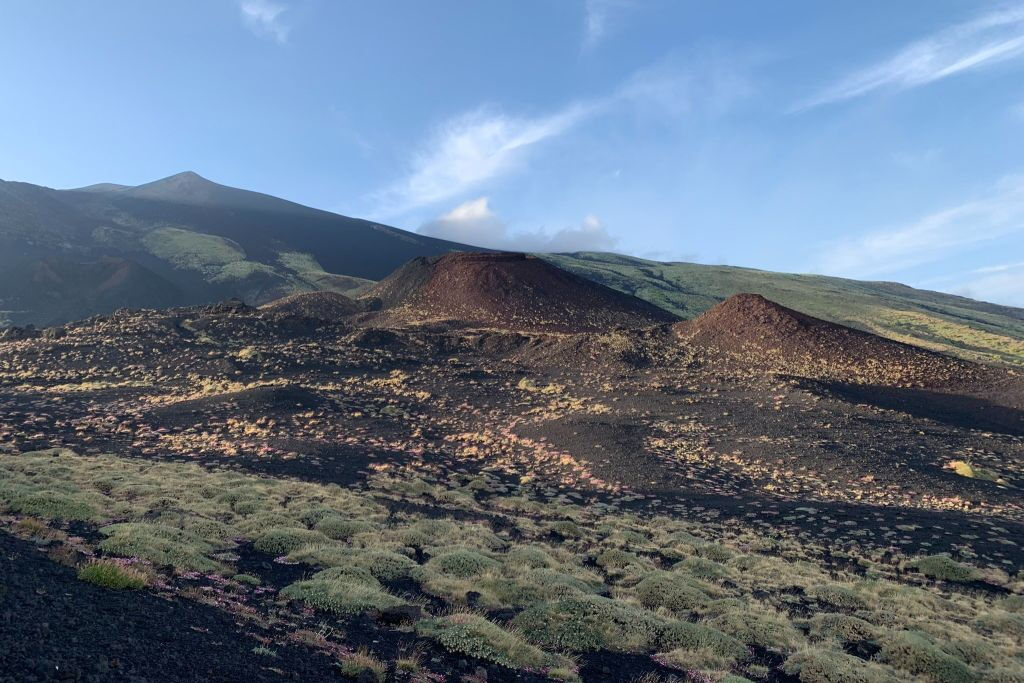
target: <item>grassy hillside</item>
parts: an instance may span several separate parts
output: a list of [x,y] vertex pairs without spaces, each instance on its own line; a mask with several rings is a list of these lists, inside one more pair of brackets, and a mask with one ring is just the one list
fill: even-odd
[[868,331],[887,337],[982,362],[996,362],[1024,366],[1024,309],[995,305],[947,294],[916,289],[896,283],[858,281],[832,277],[778,273],[745,268],[684,263],[662,263],[613,254],[588,252],[563,255],[545,255],[549,261],[563,268],[647,300],[687,318],[695,317],[715,304],[736,293],[751,292],[811,315]]
[[0,325],[51,325],[125,307],[157,307],[201,304],[236,296],[256,305],[297,292],[321,289],[353,294],[413,258],[468,248],[367,221],[317,210],[263,194],[220,185],[188,172],[132,188],[106,183],[75,190],[58,190],[22,183],[0,181]]

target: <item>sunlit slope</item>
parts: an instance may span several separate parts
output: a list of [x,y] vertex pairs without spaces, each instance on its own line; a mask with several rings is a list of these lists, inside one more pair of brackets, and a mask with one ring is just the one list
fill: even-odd
[[692,318],[732,295],[744,292],[756,293],[790,308],[830,321],[873,332],[879,335],[982,362],[1024,365],[1024,309],[985,303],[957,296],[913,288],[896,283],[859,281],[832,277],[778,273],[745,268],[685,263],[663,263],[614,254],[584,252],[543,257],[563,268],[646,300],[685,318]]

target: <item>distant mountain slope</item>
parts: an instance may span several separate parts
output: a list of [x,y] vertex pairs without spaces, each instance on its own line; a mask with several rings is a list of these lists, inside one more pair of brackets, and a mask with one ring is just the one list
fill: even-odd
[[1024,309],[997,305],[888,282],[869,282],[822,276],[778,273],[745,268],[684,263],[663,263],[614,254],[582,252],[573,254],[547,255],[543,257],[565,269],[644,299],[686,318],[694,318],[730,296],[741,293],[756,293],[785,306],[822,319],[975,361],[1007,363],[1024,366]]
[[[257,305],[296,292],[322,290],[355,293],[414,257],[436,255],[468,247],[312,208],[259,193],[218,185],[190,171],[135,187],[103,183],[73,190],[55,190],[26,183],[0,181],[0,324],[53,324],[119,308],[202,304],[235,295]],[[118,276],[111,282],[105,272],[116,267]]]

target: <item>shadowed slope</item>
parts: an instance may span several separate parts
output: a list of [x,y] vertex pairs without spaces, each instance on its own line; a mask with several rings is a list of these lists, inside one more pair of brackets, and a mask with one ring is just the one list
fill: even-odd
[[551,331],[566,332],[605,331],[617,327],[641,327],[678,320],[675,316],[646,302],[564,271],[540,259],[522,254],[457,253],[433,258],[416,258],[370,289],[364,298],[379,301],[383,310],[373,321],[388,324],[412,324],[445,321],[457,321],[473,325],[525,331]]
[[341,293],[322,291],[324,292],[309,292],[290,295],[261,306],[263,310],[270,312],[333,321],[359,312],[362,308],[354,301]]

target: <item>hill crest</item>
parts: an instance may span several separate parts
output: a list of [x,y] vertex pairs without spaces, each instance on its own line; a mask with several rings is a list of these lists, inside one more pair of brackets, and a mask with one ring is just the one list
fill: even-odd
[[373,317],[375,322],[387,324],[414,324],[449,322],[522,331],[584,332],[607,330],[618,327],[642,327],[679,320],[676,316],[649,303],[565,271],[537,257],[516,253],[459,252],[434,257],[413,259],[369,290],[363,298],[377,301],[382,311]]

